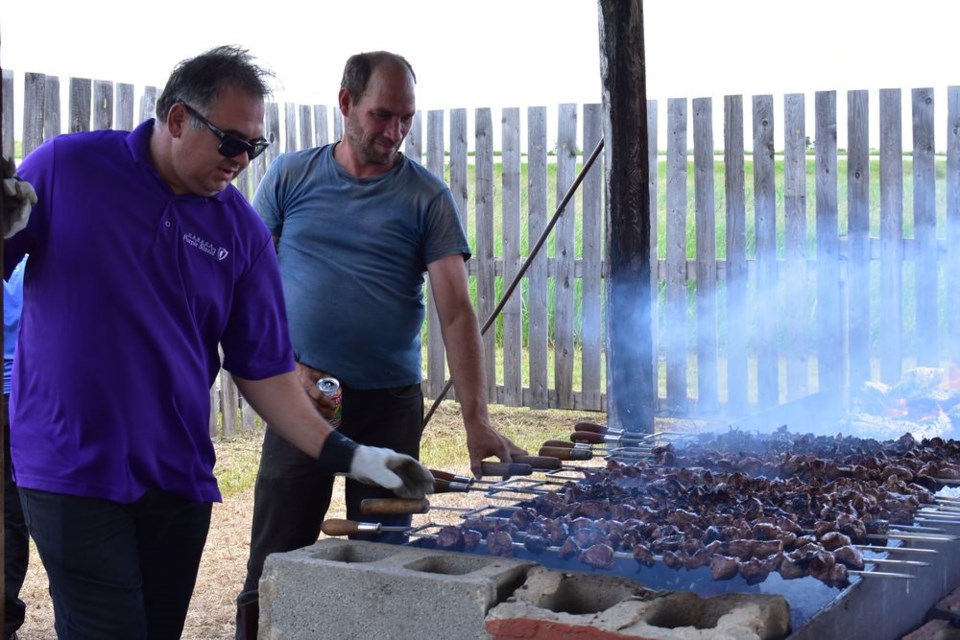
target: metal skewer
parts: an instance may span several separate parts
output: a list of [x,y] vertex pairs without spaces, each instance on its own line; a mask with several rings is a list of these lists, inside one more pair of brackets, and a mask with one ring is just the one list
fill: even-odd
[[865,564],[897,565],[910,566],[927,567],[931,566],[931,563],[922,561],[906,560],[875,558],[864,558]]
[[[652,449],[648,446],[636,447],[630,446],[608,445],[604,443],[598,444],[580,441],[576,442],[569,442],[558,440],[548,440],[541,446],[540,455],[556,456],[562,459],[577,460],[587,460],[592,459],[594,455],[602,455],[607,458],[625,458],[636,459],[647,458],[651,456]],[[562,450],[569,450],[569,453],[564,454]]]
[[939,554],[939,550],[920,547],[887,546],[873,545],[859,545],[855,544],[854,546],[862,550],[885,552],[901,552],[927,554]]
[[878,540],[893,539],[933,542],[953,542],[959,539],[957,536],[947,535],[925,534],[917,534],[899,533],[895,531],[889,531],[888,533],[882,534],[866,534],[868,539]]
[[628,445],[639,448],[648,448],[652,449],[655,445],[649,442],[648,438],[640,436],[636,437],[624,435],[620,436],[616,435],[609,435],[586,431],[574,431],[569,438],[572,442],[578,443]]
[[[488,506],[474,507],[462,507],[431,504],[427,499],[378,498],[361,500],[360,512],[367,515],[407,515],[424,514],[436,510],[457,512],[465,514],[478,513],[487,510]],[[512,506],[497,507],[502,511],[518,511],[522,507]]]
[[649,439],[655,439],[668,436],[689,436],[690,434],[685,432],[669,431],[659,431],[652,433],[642,433],[610,427],[589,421],[580,421],[574,424],[574,431],[589,432],[613,436],[627,436],[628,438]]
[[898,573],[890,572],[870,571],[849,570],[846,572],[850,575],[854,575],[869,578],[885,578],[908,579],[915,579],[916,576],[909,574]]

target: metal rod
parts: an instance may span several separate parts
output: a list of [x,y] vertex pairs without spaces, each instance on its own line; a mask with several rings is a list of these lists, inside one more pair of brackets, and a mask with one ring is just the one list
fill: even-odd
[[[602,150],[604,145],[604,139],[601,137],[594,150],[585,163],[561,201],[557,206],[554,214],[532,248],[495,308],[482,326],[480,332],[483,336],[496,319],[510,297],[521,281],[532,261],[536,256],[585,177]],[[448,392],[453,383],[452,378],[447,380],[443,388],[424,417],[423,426],[427,425],[441,402]]]
[[928,534],[916,534],[898,533],[893,530],[885,534],[867,534],[867,538],[875,540],[894,539],[934,542],[952,542],[958,540],[957,536]]
[[902,552],[909,553],[932,554],[939,554],[939,550],[920,547],[908,547],[896,546],[892,547],[888,546],[872,545],[852,545],[862,550],[885,552]]
[[922,561],[875,558],[864,558],[865,565],[866,564],[874,563],[872,564],[895,565],[915,566],[922,567],[927,567],[931,566],[931,563]]
[[890,527],[892,527],[899,531],[905,531],[921,533],[945,533],[942,528],[929,527],[925,526],[911,525],[888,523]]
[[915,579],[916,576],[908,574],[889,572],[868,571],[847,570],[848,575],[853,575],[861,577],[875,578]]

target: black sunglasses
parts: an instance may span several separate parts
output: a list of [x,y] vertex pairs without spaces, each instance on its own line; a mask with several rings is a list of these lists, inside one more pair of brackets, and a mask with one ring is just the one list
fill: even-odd
[[181,99],[177,99],[175,103],[183,105],[190,115],[207,127],[220,141],[217,152],[226,157],[231,158],[245,152],[251,161],[263,153],[271,143],[263,138],[251,141],[245,140],[237,136],[223,131],[211,123],[199,112]]

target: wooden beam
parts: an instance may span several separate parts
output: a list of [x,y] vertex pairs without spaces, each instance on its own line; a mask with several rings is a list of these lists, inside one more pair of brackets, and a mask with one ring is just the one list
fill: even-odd
[[604,117],[606,200],[608,222],[606,239],[609,270],[607,285],[606,348],[608,424],[637,432],[652,432],[657,394],[655,361],[651,327],[653,294],[651,277],[649,171],[642,0],[599,0],[601,65]]

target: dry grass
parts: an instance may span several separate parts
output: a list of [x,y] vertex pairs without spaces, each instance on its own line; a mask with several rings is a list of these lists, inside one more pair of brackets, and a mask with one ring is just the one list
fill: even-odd
[[[256,431],[217,442],[217,471],[224,497],[224,503],[214,505],[212,522],[183,636],[190,640],[226,640],[234,636],[234,601],[244,578],[253,494],[252,486],[258,460],[262,434]],[[490,409],[493,422],[506,435],[535,455],[542,441],[569,436],[575,422],[582,419],[599,420],[598,415],[559,411],[543,411],[495,406]],[[456,404],[445,401],[434,415],[428,429],[422,457],[428,466],[466,475],[469,471],[462,436],[462,426]],[[26,623],[19,633],[21,640],[55,640],[52,607],[48,596],[45,573],[34,550],[22,596],[28,607]],[[483,500],[482,494],[445,494],[432,499],[446,506],[475,507]],[[448,511],[438,511],[427,516],[431,521],[440,522],[457,515]],[[335,499],[329,517],[343,517],[343,504]]]

